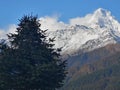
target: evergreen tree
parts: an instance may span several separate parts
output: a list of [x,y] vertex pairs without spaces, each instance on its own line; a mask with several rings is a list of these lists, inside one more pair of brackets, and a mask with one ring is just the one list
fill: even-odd
[[63,82],[66,76],[66,71],[65,67],[66,65],[66,61],[62,61],[60,58],[60,53],[61,49],[57,49],[53,48],[54,44],[52,44],[54,40],[55,39],[46,39],[46,31],[41,30],[40,27],[41,23],[40,25],[39,21],[38,21],[36,16],[24,16],[20,21],[20,22],[16,31],[16,34],[11,33],[7,35],[10,44],[8,45],[3,42],[0,45],[1,50],[0,55],[0,90],[55,90],[63,85]]

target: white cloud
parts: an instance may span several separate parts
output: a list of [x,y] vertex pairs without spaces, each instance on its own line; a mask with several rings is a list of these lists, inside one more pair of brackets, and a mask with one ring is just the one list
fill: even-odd
[[94,14],[89,14],[84,17],[77,17],[69,19],[69,23],[68,24],[61,21],[59,21],[59,16],[47,16],[39,18],[41,25],[41,29],[44,30],[49,29],[47,30],[53,31],[51,30],[55,31],[53,30],[59,30],[68,28],[69,26],[80,25],[89,25],[91,23],[92,15]]
[[6,34],[4,30],[0,30],[0,39],[3,38],[5,38],[5,34]]
[[77,25],[75,24],[80,25],[85,25],[89,24],[92,16],[92,14],[89,14],[84,17],[78,17],[70,19],[69,22],[70,25]]
[[10,24],[6,30],[0,29],[0,39],[6,39],[7,38],[7,34],[11,33],[15,33],[16,29],[17,26],[14,24],[11,25]]
[[53,30],[56,30],[65,29],[68,25],[61,21],[59,21],[59,17],[57,16],[50,16],[52,17],[48,16],[44,16],[46,17],[42,17],[39,19],[41,24],[41,29],[45,30],[46,29],[51,30],[49,31]]
[[[88,20],[91,16],[91,14],[89,14],[84,17],[79,17],[73,18],[69,20],[69,24],[63,23],[65,22],[59,21],[59,19],[60,15],[47,16],[41,17],[39,18],[41,26],[41,29],[44,30],[48,29],[50,31],[58,30],[65,29],[72,25],[76,25],[76,24],[80,25],[87,24],[85,23],[89,21]],[[0,29],[0,39],[3,38],[7,38],[6,34],[11,33],[15,33],[16,29],[17,26],[15,24],[11,24],[11,26],[10,24],[6,30]]]
[[11,24],[13,25],[10,25],[7,31],[7,33],[15,33],[17,26],[15,24]]
[[[91,16],[91,14],[89,14],[84,17],[79,17],[73,18],[69,20],[69,24],[67,24],[61,21],[59,21],[59,17],[60,15],[47,16],[41,17],[39,18],[41,26],[41,29],[44,30],[48,29],[50,31],[59,30],[68,28],[68,27],[73,25],[73,26],[77,24],[78,25],[83,25],[87,23]],[[0,29],[0,39],[3,38],[7,38],[6,34],[11,33],[15,33],[16,27],[18,27],[14,24],[11,25],[10,24],[6,30]]]

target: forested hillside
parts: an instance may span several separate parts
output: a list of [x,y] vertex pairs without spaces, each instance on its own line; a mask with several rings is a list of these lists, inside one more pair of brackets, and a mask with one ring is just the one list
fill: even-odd
[[[120,90],[120,76],[119,78],[120,74],[120,57],[119,44],[115,44],[117,45],[109,45],[105,47],[101,48],[97,50],[91,52],[93,53],[94,52],[96,53],[94,54],[98,54],[100,55],[100,51],[101,51],[103,58],[101,57],[95,60],[92,60],[92,62],[88,62],[87,59],[85,63],[84,61],[84,64],[80,64],[80,68],[77,68],[79,65],[77,62],[76,64],[78,66],[74,67],[73,67],[75,64],[73,65],[70,69],[69,67],[69,72],[68,77],[66,83],[62,89],[63,90]],[[107,53],[103,53],[103,51],[105,52]],[[92,58],[94,55],[92,54]],[[88,55],[91,55],[91,53],[90,54]],[[90,56],[89,57],[90,60]],[[99,53],[98,52],[99,50]],[[75,63],[75,60],[74,62]]]

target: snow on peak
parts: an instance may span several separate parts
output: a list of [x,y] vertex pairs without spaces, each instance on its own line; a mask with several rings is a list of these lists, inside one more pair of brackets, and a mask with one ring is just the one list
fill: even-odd
[[118,21],[114,19],[114,18],[111,14],[111,12],[101,8],[99,8],[91,14],[89,14],[84,17],[79,17],[71,19],[70,20],[69,24],[62,23],[63,27],[61,29],[61,26],[60,22],[57,22],[56,25],[54,24],[56,27],[60,26],[60,27],[55,30],[51,31],[48,32],[48,36],[52,37],[56,37],[55,46],[56,47],[62,47],[62,53],[65,54],[70,54],[77,53],[77,52],[82,50],[87,51],[93,50],[93,49],[101,47],[111,43],[115,43],[119,41],[120,41],[120,25]]
[[70,25],[74,25],[73,26],[77,24],[78,25],[83,25],[93,28],[102,28],[107,27],[111,28],[115,26],[113,25],[118,25],[119,27],[119,24],[117,20],[115,20],[114,16],[111,15],[111,12],[105,9],[100,8],[98,9],[92,13],[88,14],[84,17],[79,17],[71,19],[70,20]]
[[52,31],[64,29],[71,27],[71,26],[82,25],[93,28],[103,28],[105,27],[114,28],[112,27],[117,28],[113,26],[117,24],[119,27],[119,25],[118,21],[114,19],[114,18],[111,14],[111,12],[105,9],[100,8],[98,9],[92,13],[88,14],[84,17],[78,17],[70,19],[68,24],[65,23],[61,21],[59,21],[59,16],[50,16],[52,17],[48,16],[42,17],[40,18],[41,28],[41,29],[45,30],[43,29],[47,29],[51,31],[52,29]]
[[111,12],[106,10],[107,9],[100,8],[98,9],[94,12],[95,15],[100,16],[106,17],[107,16],[111,14]]
[[90,18],[89,16],[90,20],[89,18],[89,23],[88,23],[90,27],[96,28],[94,27],[98,28],[97,27],[103,28],[101,27],[108,27],[114,23],[118,23],[117,22],[111,14],[111,12],[101,8],[97,9],[93,14],[92,13]]

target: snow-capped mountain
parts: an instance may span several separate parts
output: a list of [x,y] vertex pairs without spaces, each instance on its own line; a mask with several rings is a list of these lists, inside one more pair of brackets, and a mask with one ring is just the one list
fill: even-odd
[[[44,29],[48,29],[48,34],[49,37],[56,37],[55,40],[55,47],[62,47],[62,54],[69,54],[71,55],[81,51],[89,51],[97,48],[102,47],[108,44],[112,43],[116,43],[120,41],[120,24],[111,14],[111,12],[101,8],[100,8],[91,14],[89,14],[84,17],[80,18],[80,17],[73,19],[71,19],[69,24],[66,24],[62,22],[53,21],[52,20],[50,24],[54,26],[54,30],[50,30],[49,29],[51,29],[51,26],[44,25],[45,22],[48,22],[44,19],[46,18],[41,18],[40,21],[41,25],[43,25]],[[58,23],[53,23],[56,22]]]

